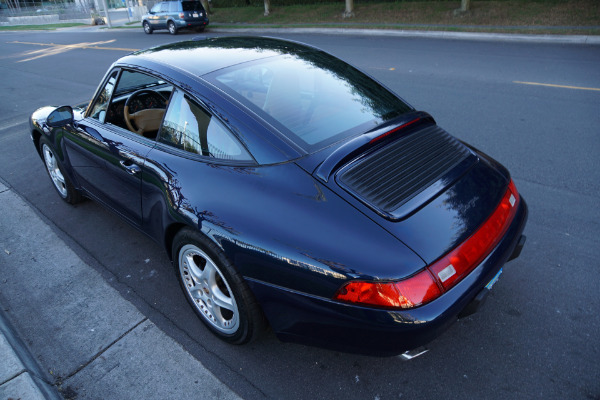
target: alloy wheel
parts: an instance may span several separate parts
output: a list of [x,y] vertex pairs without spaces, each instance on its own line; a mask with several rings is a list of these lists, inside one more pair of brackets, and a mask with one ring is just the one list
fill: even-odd
[[50,177],[52,181],[59,193],[63,198],[67,198],[67,188],[66,184],[65,179],[58,165],[58,163],[54,154],[48,145],[44,144],[42,148],[43,150],[43,155],[46,167],[49,173]]
[[210,257],[196,246],[189,244],[182,247],[179,253],[179,265],[181,278],[185,288],[194,305],[204,319],[217,330],[225,334],[232,334],[237,331],[240,323],[239,310],[230,286],[217,265]]

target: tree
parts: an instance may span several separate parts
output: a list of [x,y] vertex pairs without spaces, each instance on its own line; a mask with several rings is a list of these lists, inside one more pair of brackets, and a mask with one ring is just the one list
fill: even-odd
[[207,0],[200,0],[201,3],[205,10],[207,14],[208,15],[212,14],[212,11],[210,6],[210,2]]
[[345,10],[343,14],[343,18],[350,18],[354,16],[354,0],[345,0]]
[[454,15],[458,16],[461,15],[462,15],[470,11],[470,8],[471,0],[461,0],[461,7],[458,9],[454,10]]

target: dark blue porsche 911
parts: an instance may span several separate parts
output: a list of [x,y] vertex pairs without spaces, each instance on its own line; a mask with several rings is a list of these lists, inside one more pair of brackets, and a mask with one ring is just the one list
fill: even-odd
[[504,263],[518,256],[526,240],[522,234],[527,218],[527,206],[504,167],[486,155],[446,133],[427,112],[418,111],[370,77],[325,52],[303,44],[269,38],[230,37],[176,43],[137,52],[117,60],[108,71],[87,107],[43,107],[31,116],[31,136],[59,195],[70,204],[88,197],[108,207],[164,247],[172,259],[186,297],[207,327],[220,338],[235,345],[251,341],[269,324],[280,339],[344,351],[383,356],[400,354],[409,359],[459,317],[476,311],[500,275]]

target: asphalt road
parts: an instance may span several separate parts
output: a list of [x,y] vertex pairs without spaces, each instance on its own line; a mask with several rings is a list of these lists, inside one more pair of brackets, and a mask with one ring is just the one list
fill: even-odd
[[[26,121],[30,112],[43,105],[75,104],[89,99],[111,62],[129,51],[198,36],[191,33],[174,37],[164,33],[146,35],[137,30],[96,32],[0,33],[0,177],[31,203],[71,247],[147,317],[180,344],[238,394],[247,399],[316,399],[481,398],[492,399],[521,398],[600,399],[600,276],[600,67],[600,46],[441,40],[410,38],[311,35],[279,35],[316,45],[354,64],[385,83],[418,109],[428,110],[442,127],[498,159],[511,170],[518,188],[529,204],[528,242],[520,258],[508,264],[481,312],[458,322],[430,345],[431,352],[410,362],[351,355],[279,342],[271,332],[256,343],[242,347],[225,345],[208,332],[186,303],[166,256],[150,240],[90,200],[71,208],[58,198],[29,139]],[[538,83],[562,86],[543,86],[516,82]]]

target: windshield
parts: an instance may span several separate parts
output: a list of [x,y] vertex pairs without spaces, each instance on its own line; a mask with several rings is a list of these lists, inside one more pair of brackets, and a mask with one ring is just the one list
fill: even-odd
[[323,52],[317,51],[308,51],[268,58],[242,64],[217,71],[210,76],[214,83],[238,99],[267,120],[307,152],[313,152],[342,139],[370,130],[379,124],[412,110],[412,108],[372,79],[349,65]]
[[116,95],[120,95],[125,93],[129,93],[138,90],[155,86],[164,84],[165,82],[155,77],[141,73],[124,70],[120,77],[118,86],[116,91]]

